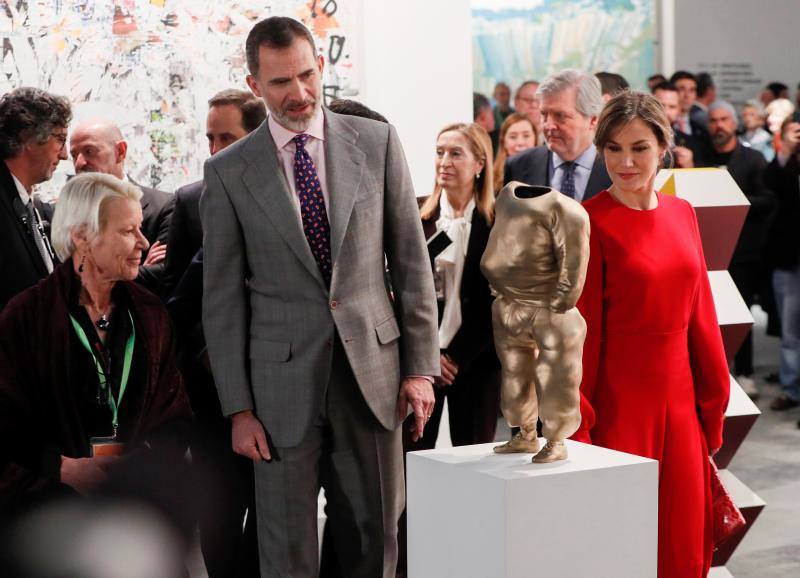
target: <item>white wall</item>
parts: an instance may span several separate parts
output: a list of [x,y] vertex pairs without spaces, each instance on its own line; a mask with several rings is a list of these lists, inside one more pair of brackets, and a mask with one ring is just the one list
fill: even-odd
[[401,2],[385,0],[362,0],[363,35],[359,52],[363,62],[360,94],[356,98],[388,118],[397,129],[407,157],[418,197],[430,193],[434,178],[434,151],[436,134],[445,125],[452,122],[472,120],[472,53],[470,0],[405,0]]
[[800,59],[796,57],[800,42],[800,0],[661,0],[674,4],[675,53],[674,64],[677,69],[711,72],[717,86],[719,97],[739,103],[756,96],[769,81],[780,81],[789,86],[793,98],[800,75]]

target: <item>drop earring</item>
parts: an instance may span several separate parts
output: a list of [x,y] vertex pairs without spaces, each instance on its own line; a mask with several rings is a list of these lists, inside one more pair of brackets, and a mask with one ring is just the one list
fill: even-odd
[[78,272],[81,273],[84,271],[84,265],[86,257],[86,256],[84,253],[81,257],[80,263],[78,268]]

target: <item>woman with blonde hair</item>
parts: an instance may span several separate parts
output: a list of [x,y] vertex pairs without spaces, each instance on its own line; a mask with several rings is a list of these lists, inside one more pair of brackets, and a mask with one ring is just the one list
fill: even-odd
[[500,130],[498,151],[494,163],[495,191],[496,195],[503,186],[503,178],[505,162],[510,157],[530,148],[537,146],[538,140],[535,128],[527,115],[515,112],[509,115],[503,123]]
[[451,440],[455,446],[491,442],[494,438],[499,398],[499,364],[494,351],[491,326],[491,309],[492,299],[487,281],[480,271],[480,260],[486,245],[494,216],[494,189],[491,142],[486,131],[475,123],[446,125],[439,133],[436,144],[436,177],[432,195],[421,200],[421,216],[426,238],[439,237],[430,244],[440,316],[441,377],[436,380],[436,404],[422,439],[413,444],[406,440],[405,450],[434,448],[445,398],[448,402]]

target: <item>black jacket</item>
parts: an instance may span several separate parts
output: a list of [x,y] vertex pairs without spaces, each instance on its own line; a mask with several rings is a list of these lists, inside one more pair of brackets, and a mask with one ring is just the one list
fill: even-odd
[[776,201],[773,192],[765,185],[764,174],[767,164],[762,154],[739,143],[731,154],[726,167],[731,176],[750,202],[750,207],[730,264],[752,264],[760,262],[764,259],[767,234],[775,213]]
[[[522,182],[529,185],[550,186],[550,168],[552,153],[545,145],[529,149],[511,157],[506,161],[503,180],[504,184],[514,181]],[[581,202],[585,202],[610,186],[611,182],[602,159],[598,155],[592,168],[583,198]]]
[[203,188],[203,181],[199,180],[176,190],[174,208],[167,238],[167,253],[163,281],[163,293],[167,299],[172,296],[176,286],[186,270],[193,257],[202,246],[203,234],[199,208],[200,199]]
[[777,158],[773,159],[766,169],[764,176],[765,185],[775,192],[777,200],[777,207],[776,216],[769,231],[767,243],[767,254],[770,265],[778,269],[792,269],[800,264],[800,162],[797,155],[793,155],[787,162],[785,166],[781,167]]
[[[23,222],[24,209],[12,176],[5,162],[0,161],[0,312],[12,297],[31,286],[49,274],[40,255],[32,234]],[[46,236],[48,233],[49,223],[52,210],[51,206],[35,201],[36,206],[42,216]]]
[[[143,216],[142,229],[143,234],[151,245],[158,241],[166,244],[171,219],[175,204],[174,195],[154,188],[143,186],[131,181],[135,185],[141,189],[143,194],[141,202]],[[147,267],[140,267],[140,273],[137,281],[154,293],[160,294],[165,262]]]
[[[457,363],[460,372],[465,372],[471,367],[500,367],[494,349],[492,325],[492,304],[494,299],[491,294],[488,282],[480,270],[480,261],[486,247],[491,229],[484,218],[476,209],[473,214],[472,223],[462,277],[460,292],[462,323],[446,350],[447,354]],[[426,238],[430,238],[436,231],[436,222],[439,217],[438,208],[432,217],[422,221]],[[442,304],[440,303],[440,320]],[[422,197],[420,204],[424,202]]]

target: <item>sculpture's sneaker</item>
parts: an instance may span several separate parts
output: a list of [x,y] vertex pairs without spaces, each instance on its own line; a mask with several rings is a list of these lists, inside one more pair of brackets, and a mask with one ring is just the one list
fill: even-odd
[[519,431],[508,442],[494,447],[493,451],[498,454],[513,453],[536,453],[539,449],[538,439],[535,437],[531,440],[525,439]]
[[545,445],[543,449],[532,458],[532,463],[549,463],[566,459],[567,457],[567,449],[564,441],[548,441]]

